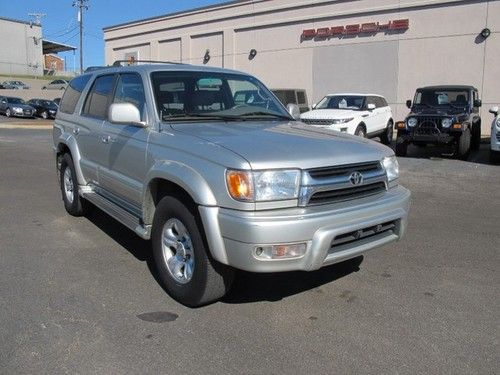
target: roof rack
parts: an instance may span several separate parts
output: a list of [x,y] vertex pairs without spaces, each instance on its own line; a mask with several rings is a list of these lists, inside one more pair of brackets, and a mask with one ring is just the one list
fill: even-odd
[[186,65],[183,63],[167,61],[147,60],[117,60],[111,65],[114,67],[120,67],[125,65],[123,64],[130,65],[134,65],[138,63],[159,64],[169,64],[182,65]]

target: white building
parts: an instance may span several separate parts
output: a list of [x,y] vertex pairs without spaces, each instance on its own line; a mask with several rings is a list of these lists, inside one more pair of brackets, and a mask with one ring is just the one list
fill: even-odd
[[114,60],[131,58],[174,61],[227,67],[252,73],[272,88],[305,88],[311,104],[330,92],[372,92],[384,95],[393,108],[397,120],[403,119],[408,111],[404,104],[419,86],[442,84],[465,84],[477,87],[483,100],[483,133],[489,133],[489,107],[500,103],[500,1],[416,0],[360,0],[354,1],[248,0],[227,2],[221,4],[108,27],[104,29],[106,63],[111,64]]

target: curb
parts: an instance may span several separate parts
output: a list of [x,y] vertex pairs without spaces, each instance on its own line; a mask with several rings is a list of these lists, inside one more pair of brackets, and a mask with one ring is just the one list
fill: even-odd
[[45,130],[52,129],[53,125],[52,124],[48,125],[40,125],[25,123],[0,123],[0,129],[36,129]]

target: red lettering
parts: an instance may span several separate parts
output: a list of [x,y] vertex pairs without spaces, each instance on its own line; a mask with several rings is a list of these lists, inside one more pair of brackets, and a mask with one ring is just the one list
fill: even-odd
[[339,35],[344,34],[345,29],[344,26],[334,26],[336,27],[331,27],[330,32],[331,35]]
[[394,30],[404,30],[409,28],[409,19],[401,19],[399,20],[395,20],[390,23],[390,25],[389,29]]
[[329,37],[330,35],[330,28],[318,28],[316,32],[316,36],[319,37]]
[[358,24],[352,24],[354,25],[349,25],[345,26],[345,33],[348,34],[355,34],[359,33],[360,29],[360,25]]
[[363,23],[361,26],[361,30],[359,31],[366,33],[371,33],[376,32],[378,31],[378,27],[377,23],[373,23]]
[[385,24],[378,23],[378,29],[381,30],[388,30],[390,28],[391,22],[389,22]]
[[316,30],[314,29],[304,29],[302,33],[302,37],[305,38],[309,39],[310,38],[314,38],[316,35]]

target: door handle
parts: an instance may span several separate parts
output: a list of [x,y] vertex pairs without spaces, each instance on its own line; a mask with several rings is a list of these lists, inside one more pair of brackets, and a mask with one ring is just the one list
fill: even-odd
[[101,141],[106,144],[109,143],[111,137],[108,135],[103,136],[101,137]]

